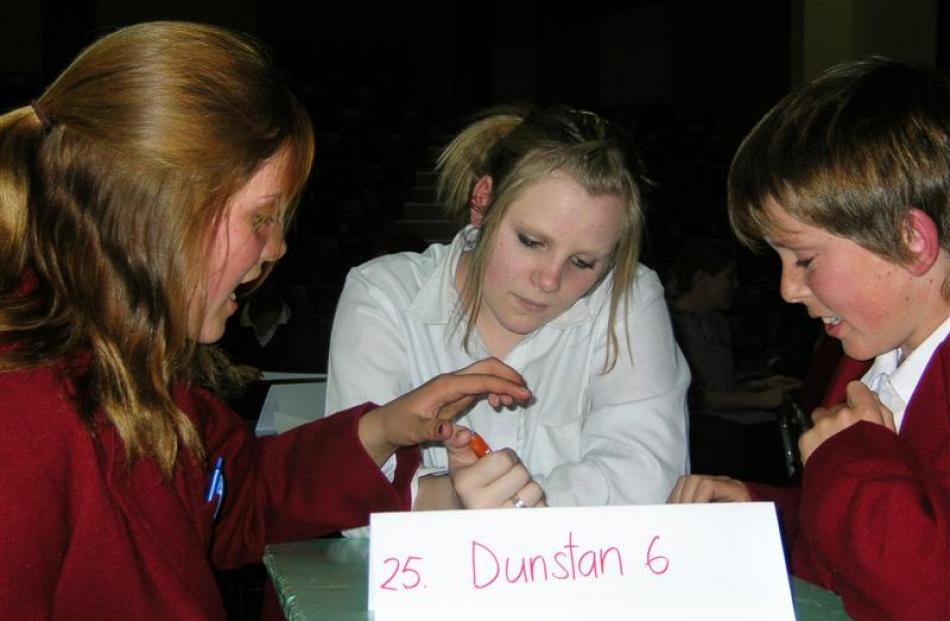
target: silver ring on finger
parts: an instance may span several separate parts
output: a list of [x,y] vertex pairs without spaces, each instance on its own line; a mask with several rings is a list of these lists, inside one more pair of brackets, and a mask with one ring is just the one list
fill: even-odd
[[519,509],[525,508],[528,506],[522,498],[516,494],[516,495],[512,496],[511,501],[514,508]]

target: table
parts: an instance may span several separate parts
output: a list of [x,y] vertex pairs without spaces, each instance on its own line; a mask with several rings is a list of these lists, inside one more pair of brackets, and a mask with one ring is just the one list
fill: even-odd
[[[267,545],[263,560],[273,582],[282,608],[289,621],[307,621],[327,619],[343,621],[371,621],[375,615],[367,610],[367,591],[369,544],[368,539],[317,539]],[[798,621],[824,621],[849,619],[843,608],[839,597],[833,593],[793,577],[792,582],[795,609]]]

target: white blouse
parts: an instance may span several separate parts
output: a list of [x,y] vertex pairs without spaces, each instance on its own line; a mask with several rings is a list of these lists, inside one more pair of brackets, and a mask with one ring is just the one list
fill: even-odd
[[[613,369],[604,374],[611,276],[561,315],[524,338],[503,359],[523,376],[534,397],[530,405],[495,411],[483,399],[456,421],[479,432],[493,449],[512,447],[543,490],[550,506],[664,503],[677,477],[689,471],[686,396],[690,380],[689,368],[675,342],[660,281],[654,272],[640,265],[632,288],[626,330],[619,320],[616,330],[621,349]],[[433,244],[423,253],[402,253],[380,257],[351,270],[337,307],[330,344],[326,412],[335,412],[366,401],[384,404],[442,373],[454,371],[490,355],[474,330],[467,353],[461,344],[466,324],[457,320],[458,295],[454,283],[457,262],[475,230],[468,226],[449,245]],[[421,473],[448,465],[445,447],[425,447]]]

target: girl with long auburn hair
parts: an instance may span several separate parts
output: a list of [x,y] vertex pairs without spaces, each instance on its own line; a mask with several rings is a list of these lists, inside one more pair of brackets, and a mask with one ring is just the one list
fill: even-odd
[[[227,317],[236,310],[235,292],[258,282],[285,252],[284,233],[310,169],[314,147],[310,118],[286,87],[262,47],[250,38],[217,27],[160,21],[123,28],[90,45],[34,102],[0,116],[0,441],[0,591],[4,613],[12,618],[97,619],[223,619],[225,614],[212,571],[259,561],[265,542],[310,537],[367,523],[369,512],[408,509],[410,482],[419,462],[417,443],[449,438],[454,430],[449,419],[485,392],[497,404],[530,396],[517,373],[495,361],[484,361],[434,381],[381,407],[367,403],[276,437],[255,440],[242,420],[213,395],[232,373],[226,360],[209,345],[221,337]],[[349,464],[344,476],[330,465]]]

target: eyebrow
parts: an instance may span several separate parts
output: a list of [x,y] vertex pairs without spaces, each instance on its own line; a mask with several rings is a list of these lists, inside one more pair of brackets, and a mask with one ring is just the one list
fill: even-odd
[[[517,234],[525,234],[545,243],[549,243],[553,240],[549,235],[535,231],[533,227],[524,224],[513,218],[512,221]],[[616,246],[616,242],[615,244],[602,253],[587,249],[584,249],[573,252],[572,255],[586,255],[593,258],[595,261],[609,258],[613,252]]]
[[[587,249],[574,250],[571,254],[571,256],[581,256],[589,259],[594,262],[609,258],[613,251],[613,246],[602,253]],[[548,244],[552,241],[550,237],[545,235],[541,235],[529,232],[525,232],[522,234],[526,234],[541,241],[546,244]]]

